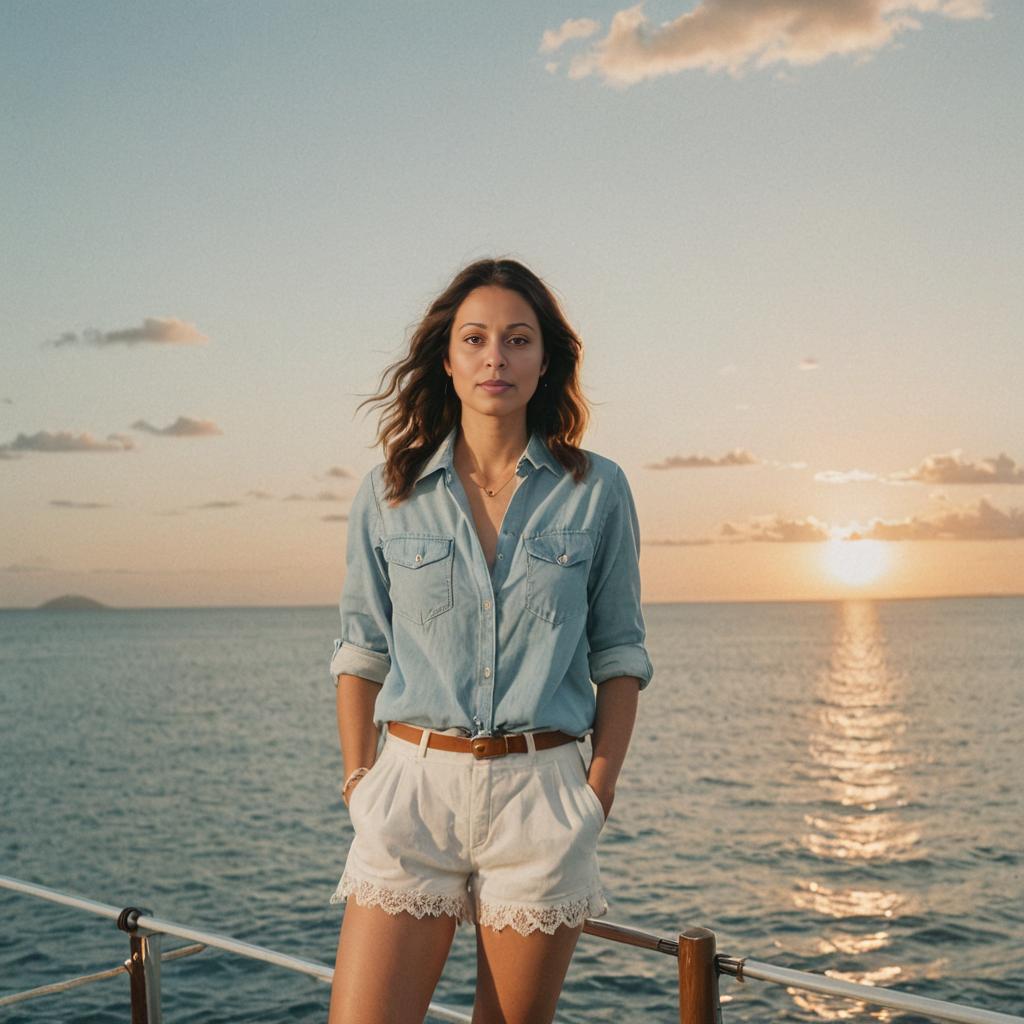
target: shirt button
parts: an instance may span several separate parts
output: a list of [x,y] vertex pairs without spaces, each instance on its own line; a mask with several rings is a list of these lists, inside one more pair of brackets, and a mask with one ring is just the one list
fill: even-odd
[[567,556],[564,552],[558,556],[557,561],[560,564],[564,564],[567,560]]
[[422,554],[418,553],[415,556],[415,560],[417,563],[422,561]]
[[491,671],[490,667],[485,667],[483,673],[485,677],[490,677],[491,673]]
[[503,553],[500,553],[497,555],[498,559],[503,559]]
[[484,608],[486,609],[490,609],[491,605],[491,601],[489,600],[485,600],[484,604]]

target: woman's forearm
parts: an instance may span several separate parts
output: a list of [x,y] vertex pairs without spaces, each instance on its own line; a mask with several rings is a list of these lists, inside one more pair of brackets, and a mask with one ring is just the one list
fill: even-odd
[[339,674],[336,703],[338,731],[346,778],[357,768],[363,766],[372,767],[376,757],[379,732],[373,721],[374,705],[382,684],[353,675]]
[[619,676],[607,680],[597,685],[597,702],[594,729],[592,736],[593,754],[587,780],[597,792],[611,797],[629,746],[637,712],[640,680],[631,676]]

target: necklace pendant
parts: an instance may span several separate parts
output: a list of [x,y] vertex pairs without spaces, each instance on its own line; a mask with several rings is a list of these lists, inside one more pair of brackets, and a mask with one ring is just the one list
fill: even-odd
[[485,488],[485,492],[490,496],[494,496],[495,491],[489,490]]

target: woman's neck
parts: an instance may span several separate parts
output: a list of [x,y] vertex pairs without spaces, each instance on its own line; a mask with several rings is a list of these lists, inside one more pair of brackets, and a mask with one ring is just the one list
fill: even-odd
[[487,417],[483,422],[461,422],[456,440],[454,454],[456,465],[463,466],[489,481],[514,467],[529,441],[525,418],[511,423],[499,418]]

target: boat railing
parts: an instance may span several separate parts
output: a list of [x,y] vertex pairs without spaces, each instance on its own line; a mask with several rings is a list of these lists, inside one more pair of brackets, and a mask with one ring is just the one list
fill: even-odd
[[[678,961],[679,1024],[722,1024],[719,978],[724,975],[740,983],[757,980],[811,992],[859,1001],[867,1005],[915,1013],[937,1020],[973,1024],[1024,1024],[1024,1017],[939,1000],[887,988],[856,983],[718,953],[714,932],[702,927],[686,928],[673,938],[598,919],[587,918],[583,930],[585,934],[671,956]],[[129,937],[129,958],[113,968],[0,997],[0,1011],[15,1004],[128,973],[132,1024],[161,1024],[160,985],[162,964],[214,948],[310,976],[330,985],[334,970],[326,964],[297,957],[205,929],[199,929],[155,916],[151,910],[129,906],[121,908],[0,874],[0,888],[82,910],[114,921]],[[471,1023],[471,1015],[431,1001],[428,1011],[429,1019]],[[167,934],[192,943],[164,952],[162,938]]]

